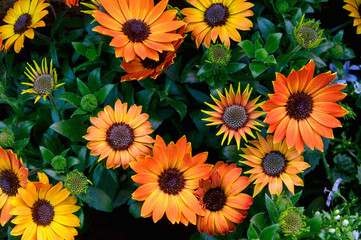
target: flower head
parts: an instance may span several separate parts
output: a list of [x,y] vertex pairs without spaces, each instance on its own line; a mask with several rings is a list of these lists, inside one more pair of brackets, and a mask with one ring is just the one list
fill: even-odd
[[0,131],[0,147],[2,147],[6,148],[11,146],[14,141],[14,134],[10,129],[6,128],[1,128]]
[[332,62],[329,66],[331,71],[335,72],[339,72],[337,73],[340,74],[342,79],[337,80],[337,83],[340,84],[345,84],[349,82],[357,82],[357,76],[349,73],[349,70],[361,70],[360,66],[356,65],[351,65],[350,67],[350,61],[346,61],[343,66],[343,71],[340,73],[334,64]]
[[1,208],[0,223],[2,227],[9,221],[12,216],[10,213],[13,207],[10,203],[11,199],[18,196],[18,189],[22,187],[26,187],[28,182],[28,169],[23,167],[22,160],[21,158],[18,159],[16,154],[14,154],[11,149],[6,151],[0,147],[0,210]]
[[355,19],[353,21],[353,25],[354,27],[355,25],[357,34],[361,34],[361,16],[360,12],[361,6],[361,2],[358,0],[345,0],[343,1],[347,4],[343,6],[343,8],[350,12],[349,16]]
[[162,0],[155,7],[153,0],[100,0],[101,4],[109,14],[96,10],[93,15],[96,20],[101,26],[97,26],[92,30],[114,38],[109,45],[115,47],[115,53],[116,57],[124,57],[126,62],[132,61],[137,55],[142,59],[149,58],[159,62],[160,54],[164,51],[174,51],[174,45],[171,43],[183,37],[180,34],[173,32],[186,24],[182,21],[175,20],[177,10],[170,10],[164,11],[169,0]]
[[235,93],[231,84],[228,92],[225,88],[225,96],[217,90],[220,100],[215,99],[211,94],[211,96],[216,105],[205,103],[215,111],[208,111],[202,110],[202,112],[212,116],[201,120],[211,122],[206,125],[222,125],[222,126],[216,135],[224,134],[222,141],[222,146],[228,135],[228,145],[234,136],[239,150],[241,137],[247,142],[246,133],[254,138],[255,138],[251,129],[261,131],[255,126],[263,126],[263,124],[254,120],[266,113],[259,111],[255,111],[261,104],[257,102],[260,96],[250,101],[249,100],[252,90],[248,85],[241,95],[240,84],[239,82],[236,94]]
[[198,188],[200,180],[209,177],[213,165],[204,163],[209,155],[205,152],[192,156],[192,152],[191,143],[187,143],[185,135],[175,143],[171,142],[167,146],[161,137],[157,136],[154,144],[152,156],[138,157],[136,161],[130,163],[131,168],[137,173],[131,178],[140,185],[132,195],[132,198],[138,201],[144,201],[141,210],[141,217],[152,217],[155,223],[165,215],[172,224],[181,222],[187,226],[189,222],[196,225],[197,214],[203,216],[203,212],[202,208],[194,194],[194,190]]
[[359,232],[360,231],[354,230],[352,233],[354,238],[356,239],[354,240],[358,240],[360,235]]
[[51,59],[49,70],[48,67],[46,58],[44,58],[41,63],[41,70],[37,63],[33,60],[34,64],[34,68],[28,63],[30,70],[26,67],[26,71],[24,73],[31,81],[32,83],[21,82],[25,85],[33,87],[22,91],[22,94],[29,93],[36,94],[37,96],[34,103],[36,103],[42,96],[45,102],[46,97],[59,87],[66,83],[57,84],[57,74],[56,69],[53,68],[53,62]]
[[274,133],[274,138],[276,143],[281,142],[285,137],[288,147],[295,146],[299,153],[304,150],[304,143],[312,149],[316,148],[323,152],[323,143],[321,136],[328,138],[333,138],[333,133],[332,128],[338,127],[342,127],[341,122],[335,117],[341,117],[349,112],[335,102],[343,99],[347,94],[341,92],[347,85],[338,84],[328,85],[336,77],[336,73],[326,72],[313,77],[315,68],[313,59],[300,70],[296,71],[292,70],[290,74],[286,77],[282,74],[276,72],[276,81],[273,82],[275,94],[269,94],[270,100],[266,101],[262,106],[263,110],[268,112],[264,121],[270,125],[267,132]]
[[219,66],[223,66],[227,64],[230,61],[231,57],[231,52],[225,45],[221,44],[215,44],[217,45],[212,45],[208,50],[208,61]]
[[40,182],[37,183],[29,182],[26,188],[20,188],[18,196],[10,200],[13,207],[11,214],[16,216],[11,222],[16,225],[12,230],[10,234],[14,236],[18,236],[23,235],[22,239],[62,239],[71,240],[78,234],[75,228],[76,227],[80,226],[80,219],[72,213],[79,211],[80,207],[75,205],[77,199],[73,196],[69,196],[70,192],[66,189],[63,189],[63,183],[59,182],[54,186],[51,185],[46,175],[42,173],[38,173]]
[[79,6],[79,0],[65,0],[66,5],[70,8],[73,6]]
[[128,109],[127,103],[123,103],[118,99],[115,104],[115,108],[108,106],[98,113],[98,117],[91,117],[90,120],[94,126],[90,126],[87,130],[88,134],[83,137],[90,142],[86,146],[91,150],[90,154],[94,156],[100,156],[98,160],[99,162],[107,157],[106,164],[107,168],[118,168],[121,164],[124,169],[128,167],[130,162],[135,161],[140,156],[144,156],[149,154],[153,139],[149,134],[153,132],[150,122],[146,120],[150,117],[145,113],[141,113],[142,107],[134,104]]
[[66,175],[65,181],[64,183],[66,188],[74,195],[78,195],[84,193],[86,193],[87,189],[87,186],[90,181],[87,178],[82,172],[78,172],[77,170],[73,170],[73,171]]
[[192,32],[192,39],[194,39],[198,48],[203,41],[206,47],[210,48],[211,39],[214,44],[218,37],[225,46],[230,47],[230,38],[237,42],[241,42],[241,37],[237,29],[244,31],[250,30],[253,24],[247,17],[253,16],[253,12],[249,9],[254,6],[254,4],[246,1],[218,0],[211,0],[207,1],[199,0],[188,0],[186,1],[196,8],[185,8],[180,12],[187,17],[182,20],[187,23],[186,32]]
[[331,191],[327,190],[327,188],[325,188],[324,193],[329,192],[326,203],[327,206],[329,207],[331,203],[332,199],[335,195],[334,192],[338,192],[338,188],[340,184],[343,180],[344,179],[338,178],[335,182],[333,186]]
[[305,221],[306,217],[303,214],[301,210],[295,207],[289,207],[288,209],[281,214],[279,224],[282,231],[285,235],[286,236],[290,236],[294,239],[297,239],[297,235],[306,230],[305,229],[306,224]]
[[300,22],[294,29],[294,37],[295,37],[298,44],[303,47],[308,49],[315,48],[317,47],[324,38],[322,38],[323,29],[319,31],[319,28],[320,22],[315,22],[314,19],[306,22],[305,23],[303,22],[304,18],[305,15],[303,15]]
[[6,15],[3,20],[6,24],[0,27],[0,36],[3,40],[7,39],[5,43],[5,52],[15,43],[14,48],[15,52],[19,53],[21,49],[24,45],[25,36],[31,39],[35,38],[34,37],[34,28],[41,27],[45,27],[45,22],[41,20],[44,16],[48,14],[48,10],[43,10],[51,4],[45,3],[44,0],[20,0],[14,3],[14,7],[9,9]]
[[[86,14],[92,15],[96,12],[94,11],[97,10],[101,11],[105,13],[107,13],[103,6],[101,5],[100,0],[89,0],[92,2],[90,3],[81,2],[79,3],[90,9],[86,10],[82,10],[80,11]],[[91,22],[93,23],[95,20],[95,19]]]
[[203,216],[198,216],[197,225],[198,230],[202,233],[205,232],[210,236],[222,234],[224,235],[235,230],[235,224],[241,223],[247,215],[247,211],[254,201],[250,196],[241,192],[250,184],[248,177],[240,176],[242,172],[242,169],[237,167],[235,163],[228,165],[221,161],[219,161],[213,168],[211,176],[206,180],[201,180],[199,188],[196,192],[205,212]]
[[258,134],[258,141],[249,141],[253,146],[246,145],[246,148],[242,148],[243,154],[239,155],[247,160],[240,162],[254,168],[244,173],[251,173],[250,180],[252,183],[255,179],[254,185],[255,183],[253,197],[257,195],[267,184],[271,194],[277,194],[279,197],[283,188],[283,182],[290,192],[294,195],[294,185],[299,186],[303,186],[303,180],[296,175],[311,166],[308,163],[304,162],[303,156],[297,152],[297,151],[294,147],[288,148],[288,147],[285,141],[279,143],[275,143],[273,135],[268,135],[266,140]]

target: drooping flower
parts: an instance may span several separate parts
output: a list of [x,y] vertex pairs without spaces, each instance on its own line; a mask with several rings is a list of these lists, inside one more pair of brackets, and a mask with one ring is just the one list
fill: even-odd
[[217,45],[212,45],[208,50],[208,61],[213,64],[220,66],[228,65],[227,64],[231,58],[231,51],[223,44],[215,44]]
[[303,15],[300,22],[294,29],[294,37],[295,37],[298,44],[303,47],[308,49],[315,48],[326,38],[322,38],[323,29],[319,30],[320,21],[315,22],[314,19],[306,22],[305,23],[303,22],[304,18],[305,15]]
[[203,43],[209,49],[211,41],[215,43],[218,37],[225,46],[230,47],[230,38],[237,42],[241,42],[241,37],[237,29],[244,31],[250,30],[253,25],[253,23],[246,17],[253,16],[253,12],[249,9],[255,5],[245,0],[240,1],[224,0],[210,0],[206,1],[202,0],[188,0],[186,1],[196,8],[185,8],[180,12],[187,17],[182,20],[187,23],[186,32],[192,32],[192,39],[194,39],[198,48]]
[[73,6],[79,6],[79,0],[65,0],[66,5],[70,8]]
[[138,174],[131,176],[133,180],[140,185],[132,195],[132,198],[138,201],[144,201],[141,211],[141,217],[152,217],[154,222],[160,220],[165,213],[170,222],[174,224],[180,222],[187,226],[189,222],[196,225],[197,215],[203,215],[203,210],[196,197],[193,192],[199,187],[199,182],[201,179],[208,178],[212,169],[212,165],[204,163],[209,155],[205,152],[192,156],[192,152],[191,143],[187,143],[186,137],[184,136],[178,140],[175,145],[172,141],[167,147],[162,137],[158,136],[156,138],[152,156],[138,157],[136,161],[130,163],[131,168]]
[[304,162],[303,156],[298,153],[295,147],[288,148],[285,140],[279,143],[275,143],[273,135],[268,135],[266,140],[258,134],[258,141],[249,141],[254,146],[246,145],[246,148],[242,148],[243,154],[239,155],[247,160],[240,162],[253,168],[245,173],[251,175],[249,180],[255,184],[253,196],[254,198],[268,183],[268,187],[271,194],[277,194],[279,197],[283,188],[283,182],[289,191],[294,195],[294,185],[299,186],[304,186],[303,182],[301,178],[296,175],[311,166],[308,163]]
[[202,112],[211,116],[201,120],[211,122],[206,125],[222,125],[222,126],[216,135],[224,134],[222,141],[222,146],[228,135],[228,146],[234,136],[237,144],[238,150],[240,146],[241,137],[247,142],[246,133],[254,138],[251,128],[252,129],[260,131],[256,126],[265,126],[261,123],[254,120],[266,113],[259,111],[254,111],[262,104],[257,102],[260,96],[250,101],[249,100],[252,90],[248,85],[241,95],[240,83],[239,82],[236,94],[234,93],[232,85],[230,85],[229,93],[225,88],[225,96],[217,90],[220,100],[215,99],[211,94],[211,96],[216,105],[205,103],[215,111],[208,111],[202,110]]
[[338,178],[335,182],[333,186],[331,191],[326,188],[324,189],[324,193],[325,193],[329,192],[326,203],[327,206],[329,207],[333,198],[335,195],[334,193],[338,192],[338,188],[340,184],[343,180],[344,179]]
[[158,61],[148,58],[142,59],[137,56],[130,62],[125,62],[124,60],[120,66],[124,69],[127,74],[121,78],[121,81],[142,80],[149,76],[151,78],[155,79],[161,74],[163,69],[166,69],[175,62],[173,60],[176,56],[176,52],[186,36],[183,32],[185,31],[183,26],[177,33],[180,34],[184,37],[171,43],[174,45],[174,51],[164,51],[161,53],[159,53],[159,59]]
[[200,186],[196,192],[205,212],[203,216],[198,216],[197,221],[197,227],[200,233],[206,232],[208,236],[219,235],[224,235],[235,230],[236,228],[235,224],[241,223],[247,215],[247,211],[254,201],[250,196],[242,192],[250,183],[248,177],[240,176],[242,172],[242,169],[237,167],[235,163],[228,165],[221,161],[215,165],[208,180],[201,180]]
[[16,225],[9,234],[14,236],[18,236],[22,235],[22,239],[61,239],[72,240],[78,233],[75,227],[80,226],[80,219],[72,213],[79,211],[80,207],[74,204],[78,201],[75,196],[69,196],[70,192],[65,188],[63,190],[63,182],[58,182],[54,187],[50,184],[46,174],[38,173],[40,182],[37,183],[29,182],[26,188],[19,188],[18,192],[19,192],[18,196],[11,200],[12,207],[11,214],[16,216],[11,222]]
[[262,106],[263,110],[268,112],[265,121],[269,125],[268,133],[274,133],[274,138],[276,143],[281,142],[285,137],[288,147],[295,146],[298,152],[302,152],[305,144],[312,149],[316,148],[323,152],[323,143],[321,136],[328,138],[333,138],[333,133],[332,128],[338,127],[342,127],[341,122],[335,117],[342,117],[348,112],[335,102],[343,99],[347,94],[341,92],[347,85],[339,84],[327,85],[336,77],[336,73],[326,72],[313,77],[315,68],[314,60],[310,60],[301,70],[295,71],[293,69],[287,78],[282,74],[276,72],[276,80],[273,82],[275,94],[269,94],[270,100],[266,101]]
[[297,239],[297,236],[301,233],[306,231],[305,226],[306,228],[306,224],[305,219],[307,218],[303,215],[303,211],[295,207],[289,207],[288,209],[281,214],[279,222],[280,227],[285,236],[289,236],[293,239]]
[[11,149],[6,151],[0,147],[0,207],[1,211],[0,220],[1,226],[3,226],[9,221],[12,216],[10,213],[13,207],[10,203],[11,199],[18,196],[18,189],[22,187],[26,187],[28,182],[28,169],[23,167],[22,160],[21,158],[18,159],[16,154],[14,154]]
[[109,45],[115,47],[115,53],[116,57],[124,57],[126,62],[132,61],[137,55],[142,59],[150,58],[158,62],[160,58],[159,53],[166,51],[174,51],[174,45],[171,43],[183,37],[180,34],[173,32],[186,24],[182,21],[175,20],[177,10],[170,10],[164,11],[169,0],[163,0],[155,6],[153,0],[145,0],[141,1],[137,0],[99,0],[102,5],[109,14],[96,10],[93,15],[96,20],[102,26],[97,26],[92,30],[114,38]]
[[98,113],[98,117],[91,117],[90,120],[94,126],[90,126],[87,130],[88,134],[83,137],[90,142],[86,146],[91,150],[90,154],[94,156],[100,156],[98,160],[99,162],[107,157],[106,164],[107,168],[118,168],[121,164],[124,169],[128,167],[130,162],[135,161],[140,156],[144,156],[149,154],[153,139],[150,135],[153,131],[150,122],[146,120],[150,117],[145,113],[141,113],[142,107],[134,104],[128,109],[127,103],[123,103],[118,99],[115,104],[115,108],[114,109],[108,105],[103,109],[105,110]]
[[353,25],[354,27],[355,25],[357,34],[361,34],[361,16],[360,12],[361,6],[361,2],[358,0],[345,0],[343,1],[347,4],[343,6],[343,8],[350,12],[349,16],[355,19],[353,21]]
[[21,49],[24,45],[25,36],[31,39],[35,38],[34,37],[34,28],[41,27],[45,27],[45,22],[41,20],[44,16],[48,14],[48,11],[43,9],[49,6],[49,3],[45,3],[44,0],[20,0],[14,3],[14,7],[9,9],[6,15],[3,20],[6,24],[0,27],[0,36],[3,40],[7,39],[4,46],[6,52],[15,42],[14,48],[15,52],[19,53]]
[[31,83],[22,82],[22,84],[27,85],[33,87],[22,91],[22,94],[27,93],[36,94],[37,96],[34,102],[35,104],[42,96],[45,102],[46,97],[59,87],[66,83],[61,83],[57,84],[57,74],[56,69],[53,68],[53,62],[51,59],[49,70],[48,67],[46,58],[44,58],[41,63],[41,69],[38,64],[33,59],[34,68],[28,63],[30,70],[26,67],[26,71],[23,73],[33,82]]

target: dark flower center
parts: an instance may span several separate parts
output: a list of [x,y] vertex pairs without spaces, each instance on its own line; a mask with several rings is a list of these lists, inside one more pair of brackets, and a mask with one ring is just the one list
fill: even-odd
[[300,92],[292,94],[291,95],[288,100],[286,106],[288,116],[297,120],[301,120],[309,117],[311,112],[312,112],[313,106],[313,101],[311,96],[303,92]]
[[27,13],[24,13],[17,19],[14,25],[14,30],[15,34],[21,34],[25,32],[31,24],[31,19],[32,21],[31,15]]
[[297,33],[298,34],[296,35],[301,34],[300,39],[303,39],[303,45],[306,49],[311,43],[311,45],[316,42],[319,37],[317,31],[311,27],[307,26],[302,26]]
[[183,189],[185,185],[185,180],[183,174],[176,168],[171,168],[167,169],[160,175],[158,180],[160,189],[165,193],[175,195]]
[[124,150],[128,149],[130,145],[134,142],[134,138],[135,138],[133,129],[127,124],[123,123],[114,123],[106,132],[107,136],[106,140],[109,144],[114,150]]
[[262,166],[264,171],[267,175],[275,177],[279,177],[281,173],[285,171],[285,168],[287,164],[287,160],[286,160],[284,155],[281,153],[277,151],[270,151],[272,152],[268,153],[263,157],[261,165]]
[[15,196],[19,187],[20,187],[20,182],[18,178],[14,172],[10,170],[4,170],[0,172],[0,187],[3,193],[4,193],[9,196]]
[[129,20],[123,24],[123,30],[124,34],[128,37],[130,41],[135,42],[141,42],[146,39],[147,39],[150,33],[150,28],[144,21],[135,19],[130,19],[132,20]]
[[226,21],[229,16],[228,8],[221,3],[214,3],[216,4],[211,4],[208,9],[204,12],[205,21],[208,25],[212,27],[225,25]]
[[46,226],[50,224],[53,220],[55,212],[54,213],[54,208],[50,203],[50,202],[44,199],[39,199],[33,204],[32,211],[32,216],[33,220],[37,225]]
[[248,121],[248,116],[245,108],[239,105],[233,105],[226,108],[225,109],[222,118],[226,125],[230,128],[234,130],[238,130],[238,129],[243,127]]
[[41,74],[36,80],[35,78],[34,85],[34,91],[35,91],[40,95],[45,95],[51,92],[53,79],[51,75],[47,74]]
[[155,69],[159,66],[165,61],[167,53],[169,53],[166,51],[161,52],[163,53],[159,53],[159,60],[157,61],[154,60],[149,58],[145,58],[144,60],[141,60],[141,63],[144,68],[151,69]]
[[226,196],[223,190],[219,187],[215,188],[213,188],[208,190],[203,198],[203,202],[206,208],[207,209],[211,211],[218,211],[222,209],[226,202],[227,197]]

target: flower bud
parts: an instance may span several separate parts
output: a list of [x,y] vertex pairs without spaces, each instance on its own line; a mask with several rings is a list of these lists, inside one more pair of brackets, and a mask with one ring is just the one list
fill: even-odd
[[323,30],[319,30],[319,28],[320,22],[316,22],[313,20],[308,21],[304,23],[303,21],[305,15],[303,15],[301,20],[299,24],[294,28],[294,37],[295,37],[298,44],[303,47],[309,49],[316,48],[321,42],[321,41],[325,39],[323,38],[322,37]]
[[337,231],[333,228],[332,228],[327,231],[332,234],[333,234]]
[[208,51],[208,58],[209,62],[213,63],[217,65],[222,66],[226,65],[230,60],[231,56],[231,52],[225,45],[221,44],[217,44],[211,46]]
[[334,218],[335,220],[339,220],[340,219],[340,215],[336,215]]
[[6,128],[2,128],[1,130],[0,128],[0,146],[4,148],[10,147],[13,144],[14,140],[14,134],[10,129]]
[[345,227],[348,226],[349,222],[346,218],[345,220],[342,221],[342,225]]
[[86,193],[87,189],[88,182],[90,182],[87,178],[83,173],[76,171],[78,170],[74,170],[68,174],[67,175],[65,181],[65,187],[74,195],[78,195],[84,193]]
[[96,97],[92,94],[88,94],[84,96],[83,96],[81,100],[81,107],[85,110],[90,112],[94,110],[98,105],[98,102]]

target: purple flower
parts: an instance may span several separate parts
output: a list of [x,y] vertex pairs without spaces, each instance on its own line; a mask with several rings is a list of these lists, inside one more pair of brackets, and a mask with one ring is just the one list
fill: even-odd
[[[361,70],[360,66],[356,65],[351,65],[350,67],[350,61],[346,61],[344,65],[343,66],[343,70],[342,79],[338,80],[337,83],[340,84],[345,84],[348,82],[358,82],[357,79],[358,78],[354,75],[349,73],[349,70]],[[329,67],[330,67],[330,70],[334,72],[338,72],[338,70],[335,65],[331,63]]]
[[328,188],[325,188],[324,193],[330,192],[329,193],[329,194],[327,198],[326,205],[329,207],[331,203],[332,198],[335,196],[333,192],[337,192],[338,190],[338,188],[340,184],[343,180],[344,179],[338,178],[335,182],[332,188],[332,191],[328,190],[326,189]]
[[355,230],[351,233],[353,233],[353,238],[354,236],[355,240],[358,240],[360,235],[358,231],[356,230]]

